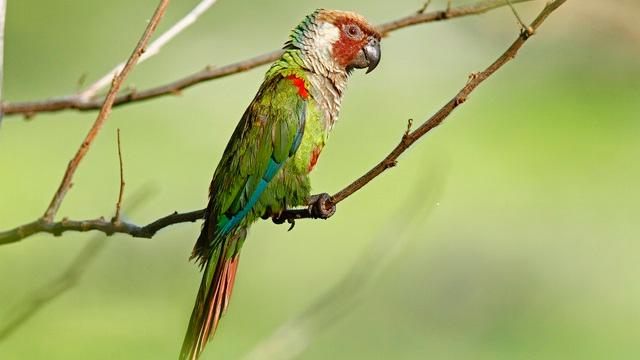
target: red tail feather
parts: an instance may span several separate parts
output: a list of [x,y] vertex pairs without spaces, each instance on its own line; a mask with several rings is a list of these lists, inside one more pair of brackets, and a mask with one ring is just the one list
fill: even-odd
[[239,254],[237,254],[233,257],[225,260],[222,265],[221,273],[213,287],[214,292],[207,314],[207,316],[201,336],[201,342],[205,343],[207,339],[215,333],[221,316],[227,309],[232,291],[239,258]]
[[[214,334],[218,326],[221,317],[225,312],[229,304],[239,261],[239,252],[228,259],[223,251],[219,256],[217,260],[213,259],[211,263],[206,264],[201,285],[191,318],[188,331],[184,341],[181,353],[181,359],[185,359],[193,360],[197,359],[204,348],[207,342]],[[209,278],[211,278],[211,284],[207,283]],[[214,269],[209,267],[214,265]],[[209,272],[214,271],[213,275]]]

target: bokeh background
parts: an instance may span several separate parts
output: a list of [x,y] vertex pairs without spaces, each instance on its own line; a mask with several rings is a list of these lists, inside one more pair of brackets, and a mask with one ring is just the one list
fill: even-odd
[[[640,8],[638,1],[571,0],[554,13],[514,60],[488,80],[439,128],[424,138],[400,159],[399,165],[338,206],[338,213],[328,221],[300,221],[292,232],[266,221],[255,224],[244,249],[232,305],[204,359],[239,359],[332,288],[365,254],[373,252],[364,262],[366,270],[333,296],[350,298],[355,288],[359,293],[345,310],[326,321],[303,342],[299,359],[635,359],[640,355],[640,189],[640,30],[636,18]],[[176,359],[201,275],[187,259],[200,227],[190,223],[167,228],[151,240],[114,236],[73,288],[46,306],[11,336],[0,343],[0,359]],[[193,87],[180,95],[116,108],[79,170],[59,215],[78,219],[112,215],[118,188],[116,128],[122,129],[126,184],[125,208],[140,192],[151,194],[125,216],[140,224],[172,212],[204,207],[210,177],[234,126],[260,84],[265,67]],[[335,192],[372,166],[397,143],[410,117],[419,123],[453,96],[472,72],[481,70],[506,49],[519,30],[507,7],[486,14],[399,30],[383,41],[383,61],[373,74],[356,73],[351,79],[340,120],[312,178],[315,191]],[[77,91],[80,76],[93,81],[130,53],[158,1],[9,0],[7,21],[5,92],[7,101],[45,98]],[[161,84],[210,65],[222,65],[282,46],[294,24],[317,7],[355,10],[378,24],[418,10],[421,1],[221,1],[151,60],[136,68],[128,84],[141,88]],[[18,117],[6,117],[0,129],[0,229],[7,229],[34,219],[44,211],[71,157],[97,114],[68,111],[38,115],[27,122]],[[43,234],[0,248],[0,326],[14,309],[57,276],[95,234],[68,233],[59,238]],[[186,14],[198,1],[173,1],[159,31]],[[543,0],[517,5],[523,17],[531,20],[544,4]],[[434,1],[431,9],[444,7],[444,1]]]

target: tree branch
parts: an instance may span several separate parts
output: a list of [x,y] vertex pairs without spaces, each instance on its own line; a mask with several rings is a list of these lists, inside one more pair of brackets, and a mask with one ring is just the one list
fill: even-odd
[[156,28],[168,5],[169,0],[161,0],[143,34],[133,52],[121,72],[114,78],[110,89],[103,103],[100,111],[93,125],[80,146],[72,160],[69,163],[67,169],[59,186],[49,206],[43,216],[44,221],[51,222],[55,216],[67,192],[72,184],[72,179],[75,172],[80,163],[88,151],[93,141],[99,132],[110,113],[117,94],[123,82],[132,70],[140,57],[141,57],[150,38]]
[[[165,32],[159,36],[152,42],[149,45],[138,61],[139,64],[157,54],[161,49],[165,45],[181,32],[191,25],[218,0],[203,0],[186,15]],[[97,92],[106,87],[112,80],[124,67],[126,63],[121,62],[101,78],[89,86],[84,90],[79,92],[73,96],[83,101],[88,101],[95,96]]]
[[[323,207],[334,206],[350,196],[388,169],[396,165],[397,159],[418,140],[439,125],[450,115],[453,110],[466,101],[469,95],[483,82],[505,64],[515,57],[518,51],[530,37],[529,32],[524,29],[515,41],[501,56],[482,72],[471,74],[467,83],[451,100],[415,130],[410,132],[410,126],[402,137],[399,144],[382,160],[366,173],[322,203]],[[113,223],[102,218],[90,220],[78,221],[64,219],[59,222],[47,222],[41,219],[8,231],[0,233],[0,245],[16,242],[36,233],[45,232],[59,235],[66,231],[81,231],[98,230],[110,235],[116,233],[123,233],[136,237],[151,238],[160,230],[171,225],[184,222],[192,222],[202,219],[204,215],[204,209],[185,213],[174,213],[159,219],[143,227],[127,222]],[[530,26],[535,32],[549,15],[567,0],[554,0],[546,5],[542,11]],[[313,217],[312,212],[307,209],[293,209],[280,214],[279,219],[292,220]],[[312,206],[318,206],[315,202]]]
[[194,222],[203,218],[205,209],[183,213],[175,212],[162,218],[156,220],[144,226],[141,226],[122,220],[118,222],[107,220],[102,217],[96,219],[84,220],[73,220],[65,218],[57,222],[47,222],[42,219],[40,219],[5,232],[0,232],[0,246],[19,241],[25,238],[38,233],[49,233],[55,236],[61,236],[64,232],[69,231],[85,232],[95,230],[102,232],[109,236],[118,233],[131,235],[132,237],[147,238],[151,238],[160,230],[171,225],[187,222]]
[[[246,71],[272,62],[282,55],[282,50],[278,49],[258,56],[217,68],[209,66],[202,70],[167,84],[139,91],[135,90],[117,96],[114,101],[113,107],[135,102],[152,99],[161,96],[178,94],[185,89],[200,83],[217,79]],[[484,0],[474,4],[455,7],[444,10],[413,14],[396,20],[381,24],[376,28],[385,36],[394,31],[415,25],[479,14],[504,6],[508,5],[507,0]],[[6,115],[22,114],[29,117],[41,112],[53,112],[70,109],[85,111],[99,109],[104,100],[100,99],[91,99],[77,94],[41,100],[23,102],[5,103],[4,107]],[[527,2],[532,0],[511,0],[511,3]]]

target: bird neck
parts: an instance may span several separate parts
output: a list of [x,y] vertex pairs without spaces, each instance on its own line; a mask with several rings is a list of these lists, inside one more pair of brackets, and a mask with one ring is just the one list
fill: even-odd
[[313,98],[319,106],[322,114],[325,125],[328,129],[332,128],[338,118],[343,92],[345,92],[348,75],[347,71],[331,70],[325,65],[325,61],[319,59],[313,56],[307,56],[300,49],[294,48],[288,48],[279,59],[275,61],[271,67],[267,72],[266,77],[269,78],[276,76],[287,76],[294,74],[304,80],[307,87]]

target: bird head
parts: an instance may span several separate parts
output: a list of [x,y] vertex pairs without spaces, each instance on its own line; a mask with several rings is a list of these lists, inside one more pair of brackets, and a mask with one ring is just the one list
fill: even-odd
[[381,58],[380,44],[381,34],[362,16],[352,12],[320,9],[309,15],[293,30],[290,39],[285,48],[297,48],[303,53],[305,60],[309,62],[314,71],[322,73],[340,72],[349,73],[354,69],[361,69],[366,68],[368,73],[375,69]]

